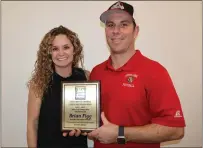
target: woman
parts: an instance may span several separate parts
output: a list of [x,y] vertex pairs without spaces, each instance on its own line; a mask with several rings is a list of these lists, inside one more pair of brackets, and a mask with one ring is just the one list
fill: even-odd
[[28,110],[27,123],[27,139],[28,147],[41,147],[45,148],[49,147],[62,148],[87,148],[87,137],[80,134],[80,131],[71,131],[68,136],[63,136],[61,129],[61,117],[60,119],[61,109],[60,105],[61,101],[61,81],[73,81],[88,80],[89,73],[90,72],[77,67],[80,63],[83,68],[83,49],[79,39],[75,33],[68,29],[62,26],[60,26],[49,31],[44,37],[39,47],[39,50],[37,54],[37,60],[35,64],[34,72],[28,84],[29,91],[28,100],[28,105],[27,112]]

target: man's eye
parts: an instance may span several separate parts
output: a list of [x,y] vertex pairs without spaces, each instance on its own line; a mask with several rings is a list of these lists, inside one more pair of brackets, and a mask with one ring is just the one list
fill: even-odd
[[113,24],[107,24],[107,27],[113,27]]
[[129,25],[126,23],[121,24],[122,27],[125,27]]

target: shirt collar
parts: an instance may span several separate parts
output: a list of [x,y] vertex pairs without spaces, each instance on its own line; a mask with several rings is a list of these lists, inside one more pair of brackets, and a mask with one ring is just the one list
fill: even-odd
[[141,50],[136,50],[136,51],[132,57],[121,67],[115,70],[113,66],[112,67],[112,63],[111,56],[109,56],[109,57],[106,64],[105,68],[113,71],[129,71],[134,70],[135,66],[138,64],[139,60],[142,55],[140,51]]

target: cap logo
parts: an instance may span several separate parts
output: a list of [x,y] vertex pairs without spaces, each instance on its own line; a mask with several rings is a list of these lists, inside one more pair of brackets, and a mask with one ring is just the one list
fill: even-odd
[[120,9],[124,9],[124,6],[119,2],[116,3],[116,4],[111,7],[111,9],[115,9],[119,8]]

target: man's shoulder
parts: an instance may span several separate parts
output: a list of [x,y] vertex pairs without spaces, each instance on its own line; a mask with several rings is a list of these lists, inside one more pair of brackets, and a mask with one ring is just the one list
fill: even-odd
[[155,74],[159,74],[164,72],[168,72],[167,71],[166,67],[157,60],[155,60],[146,56],[143,56],[143,60],[144,66],[142,66],[146,68],[144,68],[147,72],[148,73]]
[[106,65],[108,60],[103,61],[102,63],[100,63],[93,67],[92,71],[98,71],[99,70],[100,71],[105,69]]
[[107,60],[103,62],[98,64],[92,68],[92,70],[90,74],[90,79],[96,79],[101,76],[102,72],[104,71],[106,66]]

